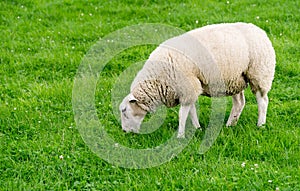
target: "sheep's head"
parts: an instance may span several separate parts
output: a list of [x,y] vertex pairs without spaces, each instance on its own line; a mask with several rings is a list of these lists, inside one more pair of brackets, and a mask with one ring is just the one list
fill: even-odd
[[137,103],[138,100],[131,94],[129,94],[129,95],[125,97],[120,105],[119,110],[120,108],[121,117],[122,129],[127,132],[131,132],[138,133],[140,128],[140,126],[147,112],[139,107]]

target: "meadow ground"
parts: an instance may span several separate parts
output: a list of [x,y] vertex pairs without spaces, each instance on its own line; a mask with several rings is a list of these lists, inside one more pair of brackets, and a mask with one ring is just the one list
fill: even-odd
[[[0,190],[277,190],[300,190],[300,67],[299,62],[300,16],[299,12],[300,2],[279,0],[269,1],[264,0],[234,1],[170,1],[166,2],[156,1],[137,1],[55,0],[51,1],[41,0],[5,1],[0,1],[1,44],[0,53]],[[269,95],[270,101],[267,119],[267,125],[260,129],[255,126],[257,118],[257,108],[255,98],[248,89],[246,93],[246,105],[239,122],[235,127],[222,129],[215,143],[204,155],[199,154],[199,148],[204,132],[197,131],[192,140],[184,150],[170,161],[159,166],[146,169],[130,169],[118,167],[100,158],[86,145],[77,129],[72,108],[72,90],[77,69],[85,55],[96,42],[110,33],[127,26],[144,23],[160,23],[176,27],[186,31],[209,24],[236,21],[251,22],[265,30],[273,43],[277,56],[276,73],[272,89]],[[118,76],[132,63],[146,59],[155,46],[145,45],[129,49],[119,54],[106,65],[97,84],[97,91],[95,97],[99,118],[109,134],[120,143],[135,148],[151,148],[163,143],[176,131],[178,108],[171,109],[165,122],[160,129],[149,135],[124,134],[120,129],[120,125],[112,113],[111,91]],[[204,128],[209,123],[210,99],[201,97],[199,101],[201,108],[198,112],[201,124]],[[229,114],[231,102],[228,97],[227,118]]]

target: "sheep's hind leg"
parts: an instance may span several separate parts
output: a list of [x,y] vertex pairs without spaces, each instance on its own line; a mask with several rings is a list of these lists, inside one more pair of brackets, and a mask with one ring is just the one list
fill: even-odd
[[245,104],[245,100],[244,91],[243,91],[238,94],[232,96],[232,100],[233,104],[229,118],[226,124],[226,126],[233,126],[237,123],[243,109]]
[[256,93],[256,98],[258,106],[258,119],[257,126],[261,126],[265,124],[266,122],[266,118],[268,103],[269,102],[268,99],[267,93],[264,94],[264,95],[259,91],[257,92]]
[[199,123],[199,122],[196,109],[196,105],[194,104],[193,104],[190,109],[190,111],[189,111],[193,126],[198,129],[198,128],[200,129],[201,127]]
[[180,106],[179,115],[179,125],[177,138],[184,138],[185,136],[185,126],[189,111],[190,111],[191,107],[191,105],[182,105]]

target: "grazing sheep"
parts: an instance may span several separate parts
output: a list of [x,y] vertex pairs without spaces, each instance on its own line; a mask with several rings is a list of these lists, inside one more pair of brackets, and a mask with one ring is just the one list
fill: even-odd
[[125,97],[120,106],[122,129],[127,132],[138,132],[142,121],[147,112],[153,112],[158,106],[163,104],[170,108],[180,104],[178,138],[184,137],[186,119],[189,113],[193,124],[196,128],[200,128],[195,105],[199,95],[212,96],[232,96],[233,106],[228,120],[226,125],[231,126],[236,124],[245,104],[244,89],[250,84],[251,89],[257,100],[258,106],[258,126],[265,124],[268,104],[268,98],[267,94],[271,88],[275,70],[275,52],[269,39],[264,31],[253,24],[239,23],[233,23],[229,24],[219,24],[211,25],[196,29],[166,41],[153,51],[140,72],[138,73],[131,86],[131,93]]

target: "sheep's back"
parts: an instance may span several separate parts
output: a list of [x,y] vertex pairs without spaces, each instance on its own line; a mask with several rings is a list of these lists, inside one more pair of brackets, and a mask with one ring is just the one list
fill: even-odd
[[176,81],[174,74],[179,73],[188,76],[196,76],[201,82],[204,93],[202,94],[211,95],[208,84],[225,83],[226,87],[226,94],[231,95],[238,93],[247,87],[247,80],[245,75],[248,71],[250,64],[256,63],[257,64],[261,62],[261,58],[259,46],[259,42],[269,43],[268,38],[264,32],[253,24],[239,23],[232,24],[221,24],[211,25],[196,29],[179,36],[173,38],[166,41],[153,51],[142,69],[137,76],[132,85],[133,88],[139,82],[151,78],[161,78],[167,81]]

